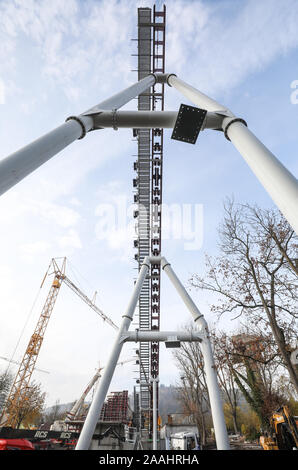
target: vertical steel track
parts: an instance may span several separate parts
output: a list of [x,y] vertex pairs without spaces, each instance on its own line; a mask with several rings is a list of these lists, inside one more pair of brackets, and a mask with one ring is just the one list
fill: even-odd
[[[151,142],[150,129],[136,129],[135,133],[138,143],[138,159],[136,163],[137,179],[133,181],[137,191],[136,196],[136,200],[138,204],[137,219],[137,245],[138,253],[136,257],[138,261],[139,271],[145,257],[150,255],[150,214],[151,192]],[[138,8],[138,81],[152,72],[151,62],[152,30],[151,24],[152,20],[152,12],[150,8]],[[139,396],[140,416],[140,427],[144,425],[149,432],[150,424],[150,344],[147,342],[139,342],[139,382],[140,392]],[[144,282],[139,299],[139,329],[143,331],[151,329],[150,294],[150,281],[148,275]],[[138,96],[138,111],[151,110],[151,93],[148,91]]]
[[[137,220],[137,239],[134,243],[138,251],[135,257],[138,262],[139,270],[145,257],[152,254],[158,256],[161,252],[161,220],[162,186],[163,134],[163,129],[135,129],[134,134],[138,142],[138,160],[133,164],[138,177],[133,181],[136,192],[134,199],[138,204],[138,209],[135,213]],[[157,11],[154,5],[153,11],[149,8],[138,8],[138,80],[142,79],[150,73],[165,72],[165,30],[166,10],[165,5],[162,11]],[[139,375],[140,397],[139,401],[141,414],[150,438],[152,435],[152,406],[153,400],[150,379],[158,377],[159,371],[159,343],[140,342],[139,347],[140,364]],[[139,301],[139,322],[138,326],[140,330],[160,330],[160,264],[151,266],[150,276],[146,279],[142,289]],[[138,99],[138,110],[164,110],[164,84],[156,84],[151,90],[140,95]]]
[[[156,128],[151,131],[152,136],[151,141],[152,145],[151,150],[152,157],[151,176],[151,254],[157,256],[161,255],[161,239],[162,217],[162,191],[163,147],[163,128]],[[166,8],[164,5],[162,11],[157,11],[154,4],[153,13],[153,30],[152,53],[152,69],[153,73],[165,73],[165,38],[166,16]],[[151,265],[151,330],[160,330],[160,300],[161,278],[161,268],[160,263]],[[150,354],[150,372],[152,378],[158,378],[159,374],[159,342],[152,342]],[[164,111],[164,84],[157,84],[153,87],[152,102],[152,110]],[[150,405],[150,409],[153,410],[153,390],[151,387]],[[153,425],[153,415],[151,411],[150,416],[150,435]],[[158,388],[156,382],[156,406],[158,414]]]

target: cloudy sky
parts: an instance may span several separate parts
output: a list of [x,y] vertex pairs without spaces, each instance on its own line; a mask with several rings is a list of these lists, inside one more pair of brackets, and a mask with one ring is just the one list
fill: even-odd
[[[43,288],[39,287],[52,257],[66,257],[69,261],[66,274],[91,298],[96,289],[98,306],[118,324],[129,300],[137,267],[133,257],[132,180],[135,176],[133,168],[137,147],[130,130],[102,130],[91,133],[83,140],[76,141],[0,198],[0,305],[1,312],[0,355],[20,361],[35,326],[50,285],[50,277]],[[80,113],[136,81],[136,42],[131,40],[137,37],[137,6],[153,6],[152,1],[80,0],[25,0],[0,0],[0,123],[1,159],[64,122],[66,117]],[[218,100],[247,121],[250,128],[294,174],[298,174],[297,146],[298,94],[294,93],[298,78],[298,3],[294,0],[241,0],[192,0],[172,0],[167,3],[166,69]],[[191,211],[193,225],[181,234],[168,229],[163,242],[163,253],[186,285],[191,272],[204,272],[204,253],[216,254],[218,224],[222,216],[222,204],[225,197],[233,195],[236,201],[256,203],[263,207],[272,207],[271,200],[232,145],[220,133],[204,131],[194,146],[170,140],[171,130],[166,130],[164,161],[164,202],[169,206]],[[47,404],[71,401],[79,396],[94,373],[98,363],[105,365],[115,332],[65,286],[62,286],[36,366],[51,373],[35,372],[34,377],[47,393]],[[161,329],[176,329],[190,319],[167,279],[163,279]],[[134,364],[119,367],[111,385],[111,390],[132,389],[137,374]],[[175,383],[178,373],[169,353],[161,345],[160,381],[166,384]],[[193,292],[194,298],[210,324],[217,320],[210,312],[210,299],[205,294]],[[174,111],[187,100],[169,87],[166,91],[166,108]],[[107,235],[104,231],[103,208],[108,206],[115,209],[117,224]],[[133,347],[125,345],[121,358],[133,357]],[[231,330],[235,325],[228,316],[221,326]],[[8,365],[0,358],[0,371]],[[125,109],[136,109],[134,100]]]

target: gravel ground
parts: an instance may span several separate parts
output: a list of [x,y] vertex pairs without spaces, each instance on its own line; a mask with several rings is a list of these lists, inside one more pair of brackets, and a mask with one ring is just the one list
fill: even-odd
[[[258,442],[244,442],[240,440],[236,440],[231,439],[230,442],[231,450],[262,450],[262,448],[259,444]],[[205,447],[204,445],[204,450],[216,450],[216,444],[214,440],[208,439],[207,438],[207,443]]]

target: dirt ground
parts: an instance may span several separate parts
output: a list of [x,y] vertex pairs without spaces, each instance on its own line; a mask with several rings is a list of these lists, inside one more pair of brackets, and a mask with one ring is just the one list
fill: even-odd
[[[240,439],[232,439],[231,438],[230,443],[231,450],[262,450],[262,448],[258,442],[246,442]],[[207,444],[205,445],[203,450],[216,450],[216,445],[215,440],[211,439],[207,439]]]

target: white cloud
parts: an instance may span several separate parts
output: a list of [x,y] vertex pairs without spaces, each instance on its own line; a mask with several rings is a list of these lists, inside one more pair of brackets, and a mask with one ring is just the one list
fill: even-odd
[[9,291],[13,290],[14,286],[13,281],[13,270],[10,266],[1,264],[0,267],[0,283],[2,286],[5,285],[5,289],[3,290],[1,295],[7,294],[7,292],[9,296],[12,293]]
[[37,218],[43,219],[44,222],[48,223],[53,224],[60,227],[66,228],[74,226],[77,224],[80,218],[80,214],[73,209],[63,205],[51,202],[45,201],[40,201],[28,198],[20,202],[18,209],[20,214],[25,214],[29,215],[34,216],[35,220]]
[[260,3],[253,0],[249,0],[237,3],[228,1],[212,3],[197,1],[179,1],[171,3],[168,8],[167,55],[167,69],[207,93],[215,94],[232,89],[248,76],[265,68],[274,60],[298,45],[298,34],[297,30],[298,14],[297,2],[293,0],[264,0]]
[[4,104],[5,102],[5,86],[3,80],[2,81],[0,77],[0,104]]
[[36,241],[38,242],[24,244],[20,245],[19,248],[20,254],[24,260],[31,262],[32,261],[38,256],[47,252],[48,252],[51,247],[51,244],[45,241]]
[[97,218],[97,222],[95,226],[95,236],[98,241],[105,242],[107,247],[112,253],[114,259],[118,259],[122,261],[126,261],[133,258],[134,253],[132,240],[136,236],[135,227],[135,219],[132,218],[133,209],[137,207],[131,203],[131,199],[123,190],[122,183],[118,181],[113,180],[108,183],[97,190],[97,197],[100,202],[95,209],[95,214]]
[[82,248],[82,244],[79,235],[76,230],[72,229],[71,229],[63,236],[58,238],[57,241],[60,248],[63,248],[65,254],[69,254],[73,252],[73,249],[78,249]]
[[[50,78],[62,88],[70,101],[78,101],[87,92],[90,85],[99,87],[99,95],[109,89],[109,84],[120,79],[124,84],[131,81],[130,48],[129,40],[136,32],[136,18],[131,13],[136,6],[135,2],[108,0],[79,2],[75,0],[64,2],[55,0],[51,2],[32,0],[24,2],[20,0],[1,1],[0,10],[0,30],[3,58],[8,56],[10,61],[17,46],[17,38],[24,35],[35,41],[42,58],[42,69],[45,75]],[[177,73],[183,78],[187,78],[208,92],[213,93],[233,87],[254,71],[260,70],[277,57],[285,53],[298,44],[297,24],[298,20],[298,10],[296,0],[264,0],[260,3],[253,0],[246,0],[237,5],[228,1],[210,3],[199,0],[176,0],[169,4],[167,10],[167,45],[166,60],[168,71]],[[152,7],[153,2],[144,2]]]
[[[18,0],[6,0],[0,4],[0,35],[3,45],[3,56],[5,49],[9,48],[11,54],[17,50],[17,41],[23,35],[34,41],[42,58],[42,69],[45,76],[50,78],[61,86],[70,101],[81,99],[83,89],[86,94],[91,84],[99,86],[103,89],[108,89],[110,81],[120,76],[126,83],[130,74],[130,65],[129,40],[134,24],[134,17],[128,14],[131,9],[132,2],[119,2],[115,0],[108,0],[79,2],[75,0],[69,0],[65,2],[54,0],[50,2],[33,0],[25,2]],[[81,84],[81,88],[77,88],[78,79]]]
[[52,203],[47,203],[43,202],[38,204],[37,204],[36,208],[38,212],[43,218],[60,226],[65,227],[69,227],[73,226],[77,224],[80,217],[78,212],[68,207]]
[[75,206],[77,207],[81,207],[82,205],[82,203],[77,199],[79,198],[73,197],[72,197],[69,202],[70,204]]

